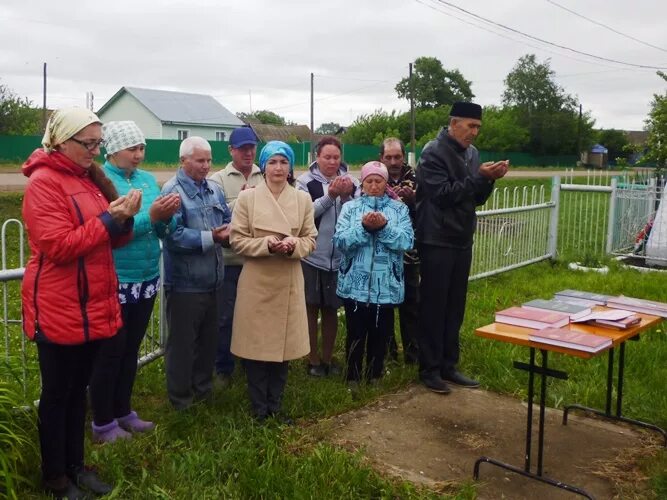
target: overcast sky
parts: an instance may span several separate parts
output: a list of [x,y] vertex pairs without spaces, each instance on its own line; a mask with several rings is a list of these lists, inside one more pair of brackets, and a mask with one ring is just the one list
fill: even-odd
[[[558,83],[578,98],[595,119],[597,127],[642,130],[653,93],[665,91],[665,83],[651,70],[592,58],[538,42],[489,24],[435,0],[233,0],[119,0],[105,1],[61,0],[53,2],[34,0],[2,0],[0,7],[0,82],[40,106],[42,101],[42,63],[48,63],[48,108],[85,104],[86,91],[93,91],[97,111],[122,85],[211,94],[233,112],[269,109],[299,124],[310,122],[310,72],[315,74],[315,125],[333,121],[347,126],[358,116],[379,109],[405,111],[409,103],[399,100],[393,87],[408,71],[408,63],[421,56],[438,57],[446,68],[458,68],[471,83],[476,101],[483,105],[500,104],[504,78],[523,54],[535,53],[540,62],[549,58]],[[620,35],[566,11],[547,0],[462,1],[447,0],[451,4],[508,27],[578,51],[631,64],[667,68],[667,2],[658,0],[591,0],[553,0],[560,5],[624,33]]]

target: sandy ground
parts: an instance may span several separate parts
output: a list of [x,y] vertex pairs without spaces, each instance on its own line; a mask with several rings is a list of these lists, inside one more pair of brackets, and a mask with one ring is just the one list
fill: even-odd
[[[0,191],[23,191],[27,182],[27,178],[20,173],[6,173],[0,173]],[[550,171],[528,170],[510,170],[507,177],[514,178],[549,178],[558,175],[564,175],[564,171]],[[160,170],[158,171],[152,171],[160,185],[161,185],[169,179],[175,174],[175,170]],[[578,177],[584,177],[589,174],[585,171],[577,171],[573,174]],[[620,174],[620,172],[606,172],[605,170],[604,175],[613,175]],[[600,175],[599,171],[595,174]],[[297,170],[297,175],[300,173]]]
[[[444,493],[472,480],[475,461],[483,455],[523,468],[525,448],[527,405],[516,399],[482,390],[454,389],[451,395],[441,396],[416,385],[404,392],[386,396],[370,406],[334,418],[320,424],[323,437],[349,449],[361,450],[374,466],[383,473],[438,489]],[[561,425],[562,411],[547,409],[545,428],[544,475],[585,490],[597,499],[622,498],[642,498],[646,482],[636,465],[639,456],[655,453],[659,445],[656,437],[605,421],[571,414],[567,426]],[[579,496],[482,462],[480,470],[479,499],[571,499]],[[533,471],[536,463],[538,406],[535,404],[533,434]]]

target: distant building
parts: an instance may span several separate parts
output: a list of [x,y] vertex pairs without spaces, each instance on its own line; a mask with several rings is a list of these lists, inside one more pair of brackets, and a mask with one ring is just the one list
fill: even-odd
[[129,87],[123,87],[96,112],[103,122],[118,120],[134,120],[148,139],[169,139],[182,140],[191,136],[200,136],[210,141],[227,141],[232,130],[244,122],[209,95]]

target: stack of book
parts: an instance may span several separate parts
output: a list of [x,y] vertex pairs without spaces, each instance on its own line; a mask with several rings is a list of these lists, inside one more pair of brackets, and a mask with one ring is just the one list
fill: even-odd
[[512,307],[507,309],[497,312],[495,316],[495,322],[536,329],[541,329],[550,327],[557,328],[569,324],[569,315],[557,312],[553,312],[541,310],[533,310],[521,307]]
[[589,306],[575,304],[555,299],[548,300],[540,299],[536,299],[523,304],[522,307],[527,309],[553,311],[568,314],[571,320],[575,320],[581,317],[591,314],[592,310]]
[[647,314],[667,318],[667,303],[660,302],[623,296],[613,297],[608,299],[607,306],[611,308],[628,310]]
[[613,296],[583,291],[567,289],[556,293],[554,296],[555,299],[585,306],[606,305],[608,300]]
[[616,309],[612,309],[604,311],[595,311],[588,315],[578,318],[572,322],[585,322],[592,325],[623,330],[639,324],[642,319],[631,311]]
[[612,347],[612,340],[609,338],[583,332],[578,332],[560,328],[545,328],[529,334],[529,340],[533,342],[558,346],[591,353],[595,353]]

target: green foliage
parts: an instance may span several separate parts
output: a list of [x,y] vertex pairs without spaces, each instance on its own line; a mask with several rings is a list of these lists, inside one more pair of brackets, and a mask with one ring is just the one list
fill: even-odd
[[504,108],[500,108],[495,106],[489,106],[484,109],[483,116],[483,125],[475,144],[478,149],[497,152],[516,151],[523,151],[530,139],[528,129],[521,125],[519,111],[515,108],[508,107]]
[[608,149],[608,157],[610,160],[627,159],[628,154],[627,149],[629,142],[627,135],[623,131],[614,129],[602,129],[597,132],[596,142],[604,146]]
[[470,101],[474,96],[471,90],[471,82],[466,80],[458,69],[449,70],[445,69],[440,60],[434,57],[418,57],[414,64],[412,89],[409,77],[404,78],[396,85],[395,89],[399,97],[409,100],[412,94],[417,108],[433,108],[450,105],[457,101]]
[[0,135],[39,135],[41,131],[41,110],[33,108],[30,100],[16,96],[6,85],[0,84]]
[[528,54],[520,58],[505,80],[505,89],[503,95],[503,104],[516,110],[519,124],[528,130],[530,138],[524,151],[544,155],[567,154],[576,154],[581,136],[581,147],[586,148],[593,143],[594,137],[592,128],[594,121],[588,112],[582,116],[580,131],[579,128],[578,102],[554,81],[555,72],[551,69],[548,58],[544,63],[538,63],[534,54]]
[[342,138],[345,143],[354,144],[380,144],[375,142],[379,135],[386,137],[391,135],[391,131],[395,131],[397,127],[397,116],[396,111],[388,112],[378,109],[372,113],[358,116],[352,124],[348,128]]
[[[667,91],[661,94],[654,94],[651,104],[651,110],[645,123],[647,127],[648,135],[647,143],[648,151],[644,159],[655,161],[658,169],[663,170],[667,167]],[[667,75],[659,70],[658,75],[667,82]]]
[[323,123],[314,131],[318,134],[331,135],[335,135],[341,127],[341,125],[335,122],[329,122]]
[[269,110],[259,110],[251,113],[239,112],[236,116],[248,124],[256,123],[278,125],[293,125],[294,123],[286,121],[285,118]]

